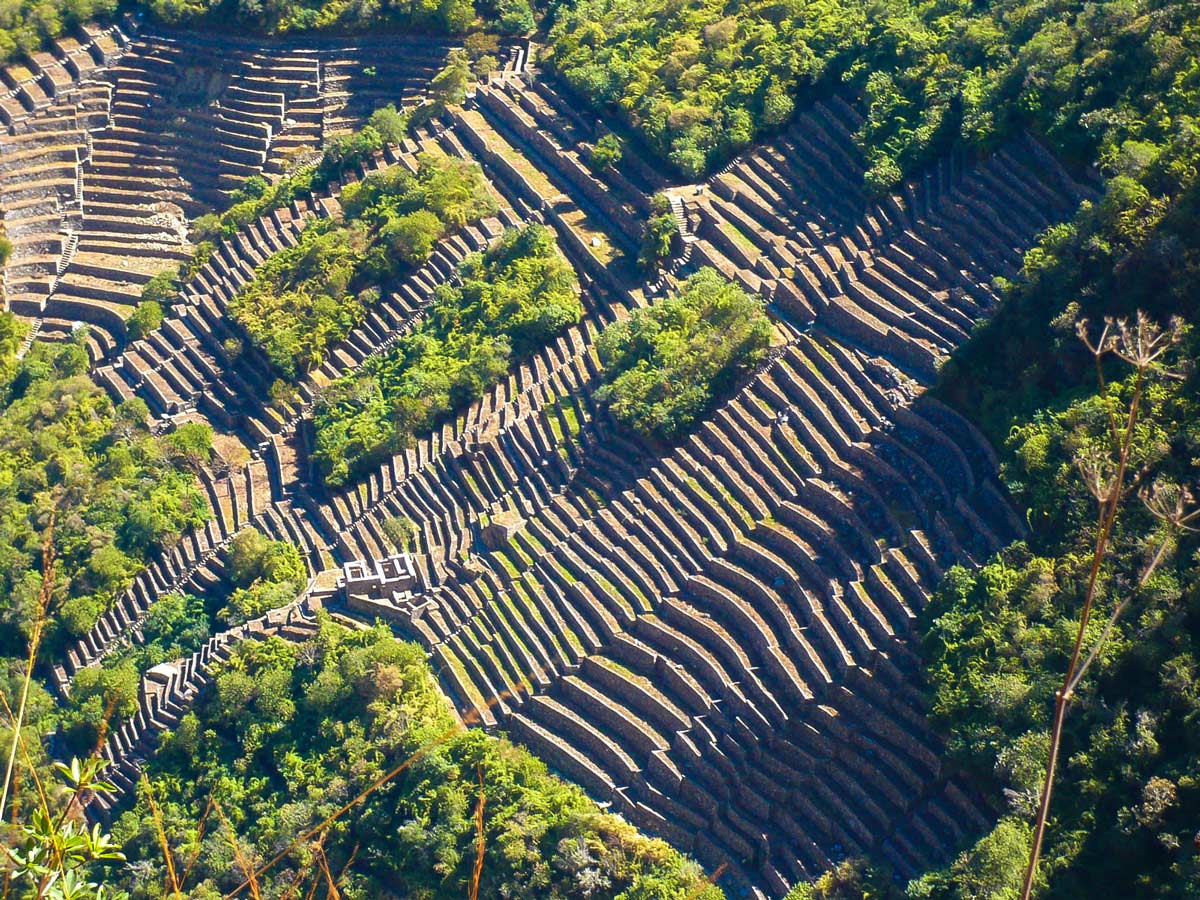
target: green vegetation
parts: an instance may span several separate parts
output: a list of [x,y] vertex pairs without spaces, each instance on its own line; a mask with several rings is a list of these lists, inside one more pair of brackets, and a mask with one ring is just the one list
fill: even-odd
[[58,722],[61,736],[71,752],[83,755],[91,754],[99,744],[102,731],[109,732],[137,711],[141,675],[153,666],[187,656],[197,651],[212,634],[211,622],[204,600],[190,595],[169,594],[152,604],[142,625],[143,641],[118,648],[104,659],[101,665],[81,669],[73,679],[70,700],[61,707]]
[[[125,861],[125,857],[111,837],[98,826],[89,828],[70,814],[79,797],[113,791],[114,786],[98,777],[104,765],[97,758],[84,761],[74,758],[70,765],[55,763],[50,769],[55,778],[46,780],[50,791],[39,796],[40,804],[26,822],[14,823],[14,840],[6,848],[7,860],[5,888],[15,896],[54,900],[123,900],[126,894],[112,890],[106,883],[90,881],[110,863]],[[7,780],[4,795],[0,800],[7,810]]]
[[130,339],[135,340],[144,338],[161,327],[163,320],[163,309],[160,303],[151,299],[143,299],[134,312],[126,322],[127,333]]
[[0,312],[0,391],[6,390],[12,379],[18,365],[17,354],[28,332],[28,326],[14,315],[6,312]]
[[230,238],[242,228],[268,213],[286,206],[293,201],[324,190],[334,181],[355,169],[387,144],[398,144],[406,135],[410,120],[409,115],[390,104],[374,110],[363,129],[333,138],[326,146],[319,163],[299,168],[273,183],[260,175],[251,176],[230,198],[230,206],[221,213],[209,213],[198,217],[192,224],[192,240],[202,243]]
[[639,255],[639,263],[647,269],[652,271],[660,268],[665,261],[671,258],[676,235],[680,224],[672,211],[669,198],[663,194],[657,194],[652,198],[651,215],[647,222]]
[[596,397],[609,405],[618,420],[638,433],[670,441],[686,433],[720,393],[732,386],[738,375],[761,361],[771,341],[771,327],[761,301],[728,281],[714,269],[705,268],[688,278],[676,295],[637,311],[627,320],[610,325],[599,337],[598,350],[606,381]]
[[[129,585],[150,554],[170,545],[183,530],[202,524],[208,517],[206,502],[193,479],[175,464],[182,451],[176,439],[152,436],[144,425],[149,411],[139,399],[114,406],[107,394],[86,378],[87,356],[81,344],[82,332],[77,342],[57,345],[37,343],[18,364],[9,355],[0,372],[11,372],[10,380],[0,385],[0,595],[9,598],[1,610],[4,653],[19,652],[39,612],[44,543],[50,537],[54,575],[48,640],[86,632],[112,600]],[[194,441],[202,436],[184,432],[194,454]],[[0,326],[0,333],[15,334],[10,324]],[[10,314],[0,313],[0,323],[10,320]]]
[[54,0],[50,2],[36,2],[32,0],[16,0],[5,6],[0,14],[0,64],[40,50],[46,40],[64,35],[71,29],[94,19],[110,16],[118,9],[116,0]]
[[436,103],[444,105],[460,105],[466,97],[472,77],[472,70],[469,55],[463,50],[454,50],[449,53],[447,65],[430,81],[430,93]]
[[1181,0],[1115,0],[1046,4],[1010,0],[982,5],[957,2],[913,3],[908,0],[883,0],[877,3],[753,0],[733,6],[713,0],[687,5],[665,0],[581,0],[553,7],[549,61],[579,93],[597,107],[621,116],[687,177],[696,177],[744,147],[757,135],[779,125],[821,93],[839,89],[864,99],[869,115],[858,137],[871,164],[866,183],[882,190],[956,140],[988,145],[1030,124],[1074,160],[1111,157],[1128,140],[1162,143],[1186,132],[1197,40],[1193,11]]
[[272,365],[289,381],[321,364],[328,348],[346,336],[364,317],[368,299],[349,290],[369,240],[361,228],[342,228],[330,220],[319,220],[307,226],[298,243],[271,256],[256,270],[255,277],[228,306],[228,313],[265,352]]
[[494,248],[466,259],[460,268],[461,285],[440,284],[420,326],[385,354],[369,358],[359,370],[329,386],[315,405],[316,446],[313,454],[329,484],[341,484],[477,398],[506,375],[512,361],[527,357],[583,315],[573,268],[558,254],[552,232],[541,225],[508,231]]
[[141,678],[150,667],[192,655],[214,634],[292,603],[305,585],[307,574],[299,550],[288,542],[271,540],[251,527],[236,534],[226,553],[228,591],[206,592],[205,597],[177,594],[166,594],[151,605],[141,625],[141,640],[115,646],[98,665],[81,669],[73,678],[69,700],[61,704],[52,718],[70,753],[87,756],[99,745],[102,733],[110,732],[137,711]]
[[329,348],[344,338],[363,317],[389,278],[428,259],[435,242],[451,231],[492,212],[495,208],[478,167],[450,157],[422,154],[415,176],[399,165],[373,174],[344,188],[341,199],[346,218],[341,222],[325,219],[310,223],[297,244],[271,256],[229,306],[229,314],[264,351],[276,370],[289,382],[322,363]]
[[619,137],[615,134],[610,132],[599,138],[592,147],[588,157],[589,164],[598,171],[602,171],[616,167],[621,161],[623,154],[623,146]]
[[[707,885],[700,869],[660,841],[646,839],[621,820],[603,813],[579,790],[549,775],[542,763],[507,741],[458,725],[438,692],[420,647],[396,641],[384,627],[352,633],[326,621],[314,642],[302,648],[277,639],[243,645],[218,675],[214,689],[184,719],[149,766],[166,836],[182,856],[195,859],[184,888],[189,897],[216,897],[238,887],[244,876],[231,857],[231,844],[259,865],[282,850],[285,857],[257,879],[262,896],[280,896],[298,878],[302,897],[324,866],[341,875],[338,891],[346,897],[416,897],[455,900],[470,896],[478,852],[477,810],[483,793],[483,861],[477,889],[479,897],[555,898],[686,898],[720,900],[721,890]],[[113,833],[139,863],[124,883],[135,899],[159,897],[166,877],[155,818],[144,795],[135,809],[119,818]],[[196,817],[212,797],[219,806],[202,837],[197,835]],[[305,833],[346,804],[351,808],[318,835]],[[369,788],[391,772],[395,774],[374,791]]]
[[238,625],[262,615],[271,610],[286,606],[298,596],[307,581],[307,571],[298,549],[288,542],[271,540],[255,529],[245,529],[236,535],[230,545],[229,558],[229,577],[234,586],[226,607],[218,613],[218,618],[229,625]]
[[344,0],[288,0],[276,3],[242,2],[232,4],[223,0],[148,0],[144,4],[153,15],[169,24],[204,24],[253,30],[269,34],[283,34],[316,31],[353,31],[395,29],[461,34],[471,27],[477,17],[471,0],[418,0],[402,3],[385,0],[375,3],[351,3]]
[[[1180,523],[1194,503],[1178,486],[1197,483],[1200,401],[1194,372],[1177,378],[1181,359],[1195,359],[1195,339],[1151,364],[1141,378],[1122,363],[1108,369],[1109,385],[1055,405],[1013,430],[1005,444],[1005,476],[1033,529],[1029,541],[1011,546],[978,572],[952,569],[930,608],[927,644],[936,716],[950,736],[950,750],[994,795],[1007,797],[1007,809],[993,833],[1007,877],[1020,885],[1029,848],[1028,822],[1037,809],[1050,745],[1051,717],[1084,606],[1098,530],[1097,510],[1107,506],[1108,483],[1141,487],[1141,495],[1124,501],[1104,545],[1093,616],[1084,636],[1084,655],[1099,648],[1072,694],[1041,872],[1045,897],[1068,898],[1106,895],[1157,898],[1192,896],[1200,889],[1200,857],[1192,843],[1200,786],[1200,703],[1196,690],[1200,659],[1200,614],[1195,537]],[[956,897],[951,873],[927,876],[925,897]],[[1136,361],[1135,344],[1120,333],[1112,349],[1125,360]],[[1109,446],[1129,435],[1124,477]],[[1119,423],[1114,435],[1110,409]]]

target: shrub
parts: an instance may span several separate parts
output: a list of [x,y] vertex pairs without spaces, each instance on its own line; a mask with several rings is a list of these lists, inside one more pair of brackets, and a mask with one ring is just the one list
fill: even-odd
[[461,285],[440,284],[421,326],[383,356],[370,358],[358,373],[335,381],[318,399],[313,412],[317,435],[314,455],[328,484],[340,484],[381,456],[406,444],[415,435],[434,426],[452,411],[478,398],[506,374],[512,357],[524,358],[583,315],[574,270],[557,252],[552,232],[541,225],[508,231],[494,249],[463,261]]
[[621,140],[616,134],[608,133],[597,140],[589,153],[589,163],[595,170],[602,171],[614,167],[621,161],[623,153]]
[[389,144],[399,144],[405,137],[407,132],[408,120],[406,115],[398,111],[392,103],[374,111],[368,121],[369,125],[376,130],[384,141]]

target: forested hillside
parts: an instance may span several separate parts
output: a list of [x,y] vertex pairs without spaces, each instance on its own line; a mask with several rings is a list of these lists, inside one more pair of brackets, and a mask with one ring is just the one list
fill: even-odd
[[[157,813],[147,796],[118,822],[114,832],[132,854],[147,861],[131,879],[132,898],[156,898],[169,875],[160,857],[160,833],[193,862],[182,885],[190,898],[219,898],[246,881],[243,868],[229,866],[230,851],[259,866],[268,861],[257,854],[283,855],[256,879],[261,896],[275,896],[298,884],[323,886],[322,868],[337,873],[340,896],[446,898],[481,897],[542,898],[688,898],[718,900],[722,896],[697,867],[662,842],[646,839],[623,821],[602,813],[579,789],[556,779],[526,750],[457,723],[436,688],[420,647],[396,641],[385,627],[355,633],[327,622],[312,645],[302,648],[277,640],[244,648],[218,675],[214,692],[179,724],[149,771],[160,797]],[[205,833],[196,829],[196,811],[208,807],[213,824]],[[481,839],[486,850],[480,882],[473,882]],[[359,799],[345,816],[339,808]]]
[[[1026,124],[1047,136],[1068,158],[1085,164],[1098,159],[1114,165],[1126,140],[1164,146],[1187,135],[1194,105],[1196,34],[1188,3],[1172,2],[1033,3],[1010,0],[985,5],[953,2],[918,4],[895,0],[874,3],[755,2],[740,4],[585,0],[555,5],[549,15],[549,62],[587,101],[623,119],[687,177],[707,171],[826,92],[841,92],[860,100],[869,114],[859,138],[871,165],[865,179],[873,189],[884,190],[956,141],[986,148]],[[1150,147],[1134,154],[1144,161]]]
[[[270,127],[233,125],[250,88],[235,86],[225,126],[267,141],[226,206],[179,225],[192,243],[137,287],[143,302],[90,366],[86,328],[26,347],[22,321],[0,312],[0,739],[19,775],[0,800],[58,840],[74,836],[79,777],[47,795],[52,758],[91,757],[134,721],[162,733],[125,753],[148,757],[110,830],[134,864],[106,869],[92,850],[78,870],[136,898],[259,896],[720,900],[721,874],[610,814],[508,738],[465,727],[487,721],[574,765],[567,771],[610,805],[645,811],[675,784],[661,832],[709,848],[709,824],[728,865],[772,874],[789,900],[1017,900],[1053,746],[1057,773],[1033,896],[1047,900],[1200,898],[1200,32],[1200,12],[1187,0],[931,0],[694,0],[419,0],[145,0],[126,8],[158,24],[272,36],[390,31],[467,45],[428,64],[434,87],[420,117],[387,105],[349,131],[319,84],[330,67],[374,79],[353,61],[314,63]],[[789,193],[788,165],[748,164],[742,193],[692,186],[795,122],[827,121],[831,107],[864,117],[853,138],[867,166],[825,188],[853,209],[928,173],[940,184],[948,153],[968,169],[1024,133],[1036,159],[1058,158],[1091,193],[1070,221],[1048,227],[1006,278],[958,244],[946,259],[914,201],[864,239],[900,245],[911,269],[864,250]],[[878,493],[858,461],[901,480],[913,470],[984,466],[947,439],[924,458],[891,432],[936,429],[910,412],[914,383],[869,340],[821,349],[847,318],[800,317],[812,296],[798,287],[788,310],[747,271],[800,282],[766,247],[887,293],[882,310],[924,288],[908,272],[952,277],[934,299],[974,292],[972,315],[914,303],[889,322],[925,318],[965,342],[939,363],[933,394],[978,426],[996,452],[1017,525],[983,552],[955,546],[964,565],[940,567],[924,532],[955,535],[935,507],[921,528]],[[345,558],[413,545],[437,577],[439,602],[402,609],[403,642],[381,625],[352,630],[324,615],[268,622]],[[912,761],[937,770],[921,791],[967,784],[988,822],[952,822],[953,846],[899,875],[879,860],[905,825],[908,782],[871,781],[879,766],[909,774]],[[85,22],[119,14],[110,0],[17,0],[0,9],[0,60],[19,61]],[[91,146],[82,104],[54,157],[71,171],[30,204],[9,173],[44,147],[0,159],[4,212],[76,191],[79,210],[119,211],[131,192],[106,184],[102,202],[75,166]],[[789,486],[791,466],[864,550],[870,589],[830,590],[832,657],[863,678],[845,681],[809,644],[825,621],[803,578],[829,585],[828,564],[864,568]],[[906,676],[922,688],[945,760],[874,712]],[[498,37],[532,36],[541,85],[501,79],[460,112],[472,78],[497,66]],[[418,275],[429,291],[382,343],[337,356],[399,283]],[[731,274],[676,258],[695,228],[734,245],[746,269]],[[109,634],[113,607],[142,601],[154,561],[180,544],[199,551],[150,588],[127,641]],[[828,429],[848,439],[845,471],[802,452],[812,410],[829,403]],[[765,750],[773,679],[795,686],[798,731]],[[877,606],[866,634],[848,609],[883,586],[913,632],[898,636]],[[788,364],[775,389],[713,411],[776,353]],[[276,123],[302,148],[309,115],[320,151],[266,171]],[[167,335],[163,316],[221,245],[222,260]],[[761,226],[776,199],[798,216],[776,245]],[[49,281],[70,252],[49,240],[29,267]],[[971,241],[989,230],[968,187],[956,196]],[[831,696],[854,698],[880,732],[856,732]],[[470,694],[477,712],[458,722],[435,679]],[[660,283],[625,285],[639,242]],[[598,261],[609,228],[635,250],[614,265]],[[1083,663],[1061,722],[1054,716],[1065,673]],[[834,768],[854,785],[782,781]],[[639,697],[636,722],[600,688]],[[799,152],[850,158],[818,135]],[[63,658],[94,649],[64,689]],[[158,206],[131,229],[162,238]],[[465,424],[498,437],[468,448]],[[701,482],[710,463],[735,490]],[[995,240],[1020,258],[1017,228]],[[162,683],[161,719],[142,714]],[[145,77],[171,66],[150,52]],[[93,884],[62,895],[105,897]],[[786,498],[769,510],[755,491]],[[0,231],[0,265],[14,249]]]
[[[25,331],[10,313],[0,311],[0,332],[15,338],[0,345],[0,594],[9,599],[0,612],[4,623],[0,653],[20,655],[37,622],[48,616],[44,637],[52,646],[87,632],[119,593],[127,588],[148,557],[174,541],[185,529],[202,524],[209,513],[189,469],[208,460],[210,433],[193,429],[156,438],[146,428],[147,407],[136,399],[118,406],[87,377],[87,356],[79,342],[53,346],[37,343],[22,360],[16,361],[17,338]],[[49,564],[54,575],[49,596],[45,596],[42,573]]]
[[529,0],[501,0],[476,4],[471,0],[422,0],[418,2],[359,2],[308,0],[266,3],[257,0],[147,0],[123,4],[116,0],[73,0],[69,2],[34,2],[30,0],[14,0],[0,10],[0,62],[39,50],[44,40],[61,36],[84,23],[112,16],[125,7],[168,24],[224,29],[241,28],[273,35],[310,32],[363,32],[371,29],[412,30],[434,34],[462,35],[481,22],[480,17],[494,30],[503,34],[523,34],[533,29],[535,22]]

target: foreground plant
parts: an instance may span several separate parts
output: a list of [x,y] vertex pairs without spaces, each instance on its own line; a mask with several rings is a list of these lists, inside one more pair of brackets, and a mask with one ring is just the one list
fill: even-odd
[[[1170,485],[1146,485],[1149,466],[1137,467],[1134,457],[1135,443],[1149,376],[1157,369],[1164,354],[1182,339],[1182,324],[1174,319],[1165,330],[1140,312],[1132,324],[1125,320],[1107,320],[1096,341],[1090,338],[1086,319],[1079,322],[1077,333],[1094,358],[1100,392],[1106,406],[1107,421],[1106,442],[1087,446],[1077,457],[1079,471],[1098,508],[1095,538],[1077,632],[1061,688],[1056,695],[1046,772],[1034,825],[1033,839],[1021,891],[1022,900],[1031,898],[1037,879],[1039,861],[1046,831],[1065,722],[1072,697],[1109,639],[1120,617],[1146,586],[1174,546],[1175,539],[1200,512],[1190,510],[1191,498],[1186,490]],[[1148,511],[1164,525],[1164,533],[1152,555],[1122,599],[1116,602],[1107,624],[1085,653],[1091,616],[1098,597],[1101,575],[1119,514],[1126,500],[1134,494],[1140,496]],[[1127,408],[1118,414],[1110,397],[1103,366],[1110,355],[1130,364],[1134,370],[1131,396]]]
[[70,765],[55,763],[52,771],[68,791],[67,799],[58,812],[53,814],[43,793],[41,805],[33,811],[28,822],[16,827],[20,838],[18,846],[5,849],[9,864],[8,885],[16,890],[19,896],[47,900],[122,900],[126,895],[90,878],[97,863],[125,861],[125,855],[98,823],[89,828],[82,820],[82,801],[93,792],[113,792],[116,787],[98,776],[107,761],[94,758],[83,762],[74,758]]

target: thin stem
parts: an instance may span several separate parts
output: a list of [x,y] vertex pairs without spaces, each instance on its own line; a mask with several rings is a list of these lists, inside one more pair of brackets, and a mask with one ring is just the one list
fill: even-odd
[[485,828],[484,811],[486,800],[482,770],[482,766],[477,766],[477,770],[480,788],[476,813],[477,841],[477,854],[473,869],[470,893],[470,900],[478,900],[480,884],[485,854]]
[[146,797],[151,810],[153,821],[165,863],[168,877],[167,885],[170,889],[169,900],[177,900],[181,897],[180,884],[176,874],[173,856],[170,846],[160,808],[155,800],[152,783],[144,774],[142,779],[146,788]]
[[1102,505],[1084,602],[1077,634],[1062,686],[1056,696],[1047,766],[1035,826],[1029,861],[1023,881],[1021,900],[1031,899],[1048,821],[1054,782],[1068,705],[1078,682],[1075,678],[1095,597],[1099,574],[1117,516],[1132,444],[1135,423],[1139,412],[1145,371],[1139,367],[1136,375],[1133,395],[1123,434],[1118,434],[1118,466],[1112,490]]
[[[232,891],[224,895],[223,900],[231,900],[252,884],[252,879],[262,875],[302,843],[323,832],[335,821],[399,775],[426,755],[481,719],[481,711],[473,710],[461,720],[457,722],[427,744],[419,748],[391,770],[378,778],[356,796],[320,822],[300,834],[288,845],[250,875]],[[483,709],[491,708],[512,696],[512,690],[506,690],[487,702]]]
[[31,681],[43,630],[54,579],[54,553],[53,542],[54,516],[51,512],[42,550],[43,575],[39,598],[39,610],[32,627],[27,664],[16,718],[13,724],[13,737],[7,760],[5,777],[0,795],[0,812],[5,808],[12,781],[20,737],[20,731],[23,726]]
[[1108,640],[1116,623],[1137,594],[1144,586],[1165,557],[1170,541],[1165,538],[1160,544],[1154,557],[1144,570],[1135,588],[1116,606],[1098,640],[1082,663],[1068,686],[1068,695],[1072,694]]

